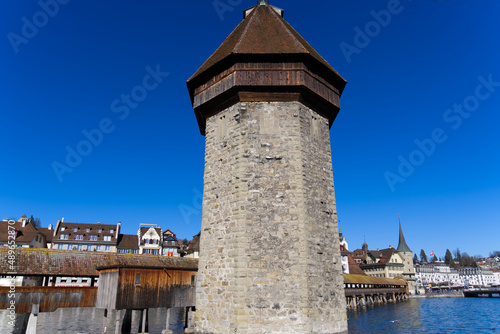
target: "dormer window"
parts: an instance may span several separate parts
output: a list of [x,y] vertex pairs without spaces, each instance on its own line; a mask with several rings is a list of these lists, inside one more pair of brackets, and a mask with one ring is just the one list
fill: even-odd
[[102,228],[99,228],[98,231],[98,233],[102,233]]

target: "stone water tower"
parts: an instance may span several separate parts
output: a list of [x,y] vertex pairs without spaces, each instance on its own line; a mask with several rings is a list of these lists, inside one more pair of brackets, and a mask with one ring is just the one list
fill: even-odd
[[329,130],[340,108],[339,98],[347,82],[283,19],[283,11],[262,1],[244,12],[244,19],[187,82],[190,95],[201,133],[206,136],[203,206],[195,323],[195,333],[342,333],[347,331],[347,325],[332,169]]

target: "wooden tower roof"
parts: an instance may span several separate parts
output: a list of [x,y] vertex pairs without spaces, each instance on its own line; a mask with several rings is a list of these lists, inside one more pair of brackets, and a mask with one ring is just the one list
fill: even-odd
[[[283,11],[271,6],[265,1],[261,1],[259,4],[244,11],[244,19],[195,73],[186,81],[202,134],[204,134],[206,118],[239,101],[268,101],[299,100],[313,104],[316,110],[320,104],[320,112],[329,118],[331,125],[340,107],[338,100],[345,86],[346,82],[325,59],[318,54],[301,35],[290,26],[282,17]],[[323,101],[319,101],[311,95],[316,95]]]

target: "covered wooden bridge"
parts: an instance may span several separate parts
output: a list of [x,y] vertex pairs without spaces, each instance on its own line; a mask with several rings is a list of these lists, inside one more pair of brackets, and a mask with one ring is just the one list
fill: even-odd
[[[0,247],[0,273],[6,282],[10,277],[23,276],[25,282],[29,282],[30,286],[16,286],[16,280],[12,279],[11,286],[0,287],[0,309],[6,309],[11,303],[13,291],[15,298],[15,312],[20,313],[31,313],[33,303],[39,306],[39,312],[50,312],[62,307],[99,307],[113,309],[141,309],[157,307],[194,307],[194,282],[199,262],[194,259],[141,255],[108,253],[100,252],[70,251],[34,248],[16,248],[10,264],[7,247]],[[67,278],[86,278],[90,280],[89,286],[53,286],[57,279],[62,277]],[[99,288],[95,286],[99,277]],[[137,281],[138,274],[141,280]]]
[[403,279],[395,279],[357,275],[352,275],[344,274],[344,285],[347,307],[349,309],[355,309],[361,307],[405,300],[407,299],[409,294],[407,282]]

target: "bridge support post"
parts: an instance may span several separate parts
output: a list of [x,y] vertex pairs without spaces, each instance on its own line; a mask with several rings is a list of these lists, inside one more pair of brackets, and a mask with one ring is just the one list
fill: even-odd
[[39,304],[33,304],[32,307],[31,313],[29,317],[27,326],[25,334],[36,334],[37,321],[38,317],[39,309]]
[[162,331],[162,334],[173,334],[173,331],[169,329],[170,325],[171,309],[172,308],[167,308],[166,315],[166,329]]
[[144,309],[142,312],[142,324],[141,333],[146,333],[146,325],[148,309]]
[[56,276],[52,276],[51,279],[50,285],[48,286],[53,286],[51,287],[55,286],[56,282]]
[[130,332],[131,334],[135,334],[139,333],[139,330],[141,318],[141,310],[132,310],[131,319],[131,328]]

